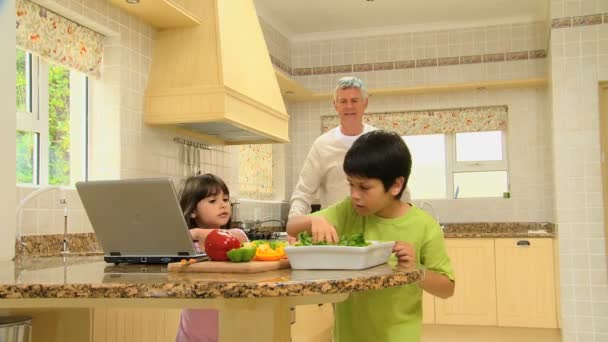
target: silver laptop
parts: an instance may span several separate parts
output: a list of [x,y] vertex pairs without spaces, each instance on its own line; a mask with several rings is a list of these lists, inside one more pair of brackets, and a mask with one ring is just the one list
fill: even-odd
[[166,177],[162,179],[138,179],[77,182],[76,188],[97,238],[103,249],[105,262],[112,263],[164,264],[192,258],[200,258],[206,255],[195,251],[172,181]]

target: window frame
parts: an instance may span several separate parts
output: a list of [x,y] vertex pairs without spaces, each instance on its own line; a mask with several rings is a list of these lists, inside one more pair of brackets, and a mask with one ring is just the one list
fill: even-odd
[[[457,134],[462,132],[448,133],[445,134],[446,142],[446,195],[448,199],[453,199],[455,194],[454,179],[454,174],[462,172],[507,171],[507,186],[510,187],[507,147],[506,131],[500,130],[501,134],[502,160],[494,161],[457,161],[456,133]],[[484,197],[487,198],[499,198],[497,197]],[[470,134],[475,132],[466,132]]]
[[[435,200],[454,199],[455,188],[454,183],[454,174],[464,172],[507,171],[507,185],[510,189],[510,174],[508,158],[507,135],[505,130],[500,130],[501,134],[502,160],[492,161],[457,161],[456,150],[456,134],[461,132],[449,133],[443,133],[445,141],[445,172],[446,192],[444,198],[426,198],[422,200]],[[475,197],[478,198],[500,198],[498,197]],[[462,200],[467,198],[458,198]]]
[[[17,183],[17,185],[49,185],[49,149],[50,145],[49,138],[49,98],[48,75],[50,64],[38,56],[27,51],[23,50],[26,55],[26,77],[30,83],[26,85],[26,111],[16,111],[16,130],[36,134],[38,138],[34,147],[32,184],[26,183]],[[84,94],[79,93],[80,98],[75,102],[72,98],[73,94],[70,90],[70,111],[74,102],[83,106],[83,114],[73,119],[74,115],[70,115],[71,124],[76,123],[70,130],[70,143],[71,149],[76,144],[80,144],[76,158],[70,158],[70,185],[74,184],[76,180],[88,180],[88,138],[90,105],[89,77],[83,74],[82,80],[78,80],[77,86],[82,87]],[[75,125],[82,131],[77,135],[78,142],[72,140],[72,129]],[[74,71],[69,68],[70,84],[77,79],[74,75]],[[78,176],[72,171],[76,162],[80,164],[76,169]]]

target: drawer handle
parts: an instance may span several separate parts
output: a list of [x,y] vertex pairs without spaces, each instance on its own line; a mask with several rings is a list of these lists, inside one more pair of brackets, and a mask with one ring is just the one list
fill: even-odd
[[521,240],[517,242],[517,246],[524,247],[528,247],[532,244],[527,240]]

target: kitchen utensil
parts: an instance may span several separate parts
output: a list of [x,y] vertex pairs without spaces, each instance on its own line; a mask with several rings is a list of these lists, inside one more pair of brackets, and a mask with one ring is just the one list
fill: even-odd
[[278,261],[253,261],[240,263],[217,261],[206,261],[189,264],[190,263],[183,264],[178,262],[168,264],[168,272],[189,272],[194,273],[198,272],[209,273],[254,273],[288,268],[290,264],[288,259],[283,259]]

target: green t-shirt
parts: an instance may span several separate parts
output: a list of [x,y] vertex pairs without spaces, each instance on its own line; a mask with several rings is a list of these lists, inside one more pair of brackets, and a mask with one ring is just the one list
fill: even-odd
[[[347,300],[335,305],[334,342],[376,341],[413,342],[420,341],[420,335],[422,316],[422,290],[416,283],[397,287],[371,291],[351,293]],[[417,263],[426,267],[426,269],[446,275],[449,279],[454,280],[454,275],[450,260],[447,255],[442,231],[436,221],[424,211],[414,206],[403,216],[391,219],[386,219],[375,215],[359,216],[354,209],[350,197],[312,215],[325,217],[336,229],[339,235],[363,233],[366,240],[393,241],[402,241],[410,243],[415,247]]]

